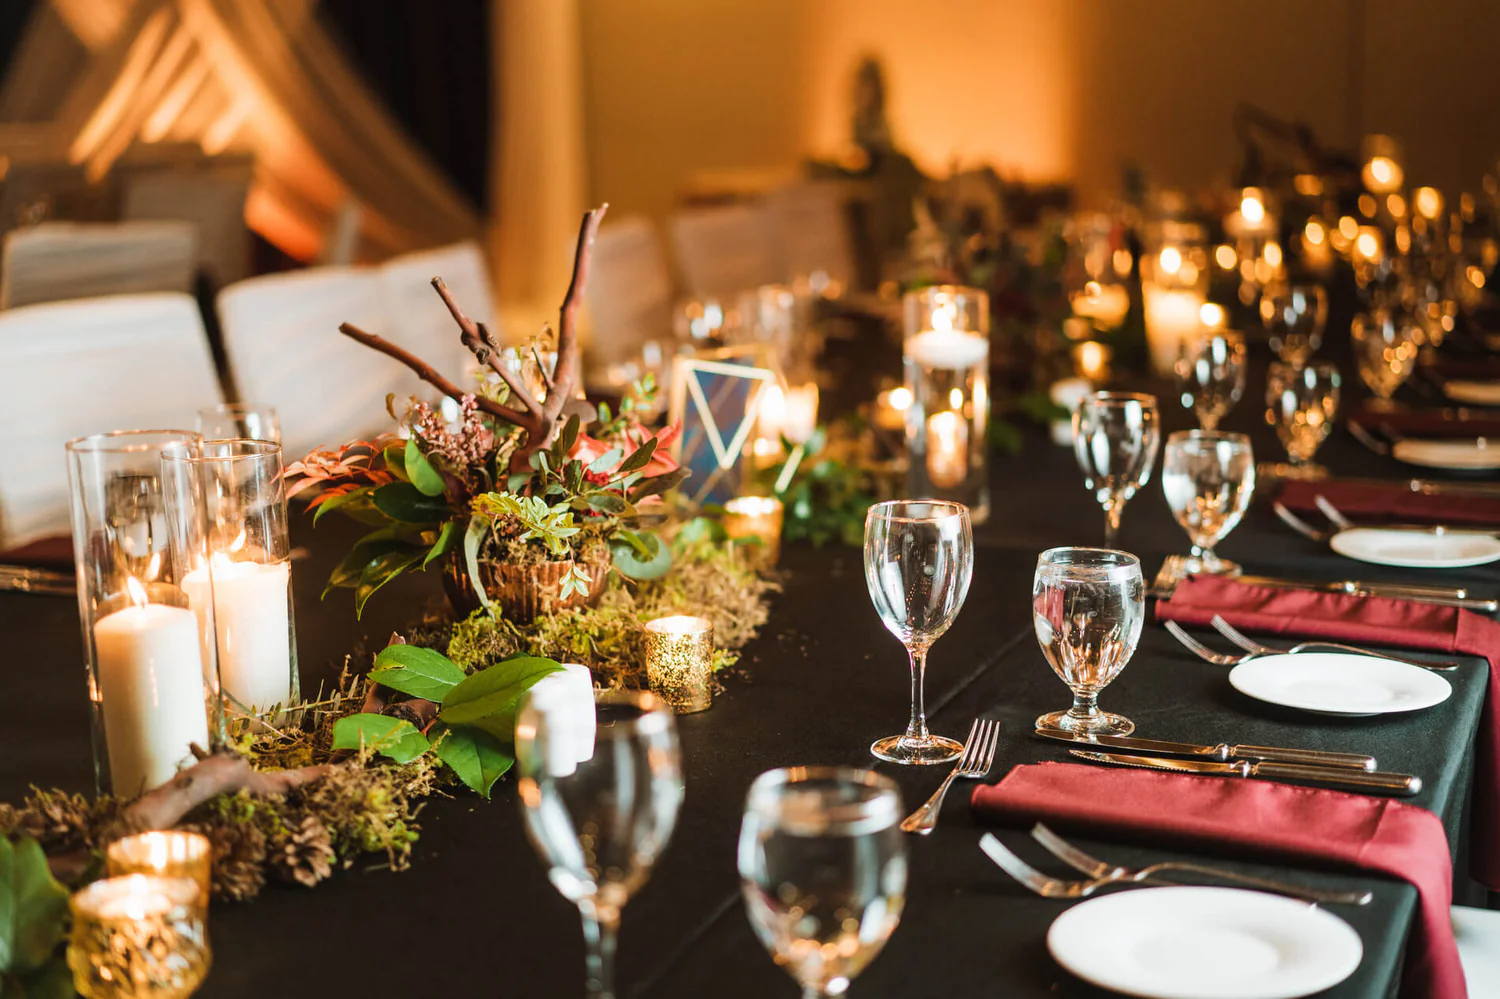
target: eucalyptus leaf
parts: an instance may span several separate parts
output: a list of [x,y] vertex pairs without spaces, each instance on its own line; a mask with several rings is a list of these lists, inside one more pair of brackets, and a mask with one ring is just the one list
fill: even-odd
[[532,477],[531,473],[521,472],[509,474],[506,481],[506,490],[512,492],[518,492],[525,487]]
[[493,608],[484,586],[479,561],[479,551],[489,531],[488,524],[485,518],[479,515],[475,515],[470,518],[464,537],[465,566],[469,585],[473,590],[484,608],[493,614]]
[[427,752],[430,747],[427,739],[420,730],[406,720],[384,715],[360,712],[338,719],[333,726],[332,749],[363,750],[377,753],[399,764],[410,762]]
[[499,662],[470,676],[450,690],[443,700],[439,715],[441,720],[450,725],[471,725],[486,731],[508,744],[513,743],[515,707],[522,694],[543,677],[563,670],[556,661],[542,657],[519,655]]
[[632,579],[645,580],[660,578],[669,570],[672,562],[672,551],[653,533],[641,532],[637,535],[650,554],[645,558],[629,543],[611,542],[611,552],[614,565],[622,574]]
[[459,522],[451,520],[444,523],[438,537],[427,554],[423,561],[423,569],[432,562],[447,555],[459,543]]
[[449,505],[441,498],[426,495],[414,484],[407,482],[396,482],[380,486],[374,490],[373,497],[375,506],[390,518],[404,523],[425,524],[442,522],[453,512]]
[[22,838],[13,844],[8,838],[0,837],[0,973],[21,974],[40,967],[47,962],[62,937],[68,906],[68,893],[51,875],[44,852],[36,841],[28,837]]
[[405,694],[438,702],[456,685],[464,680],[466,675],[462,669],[437,650],[405,644],[389,645],[377,655],[368,679]]
[[415,438],[410,438],[406,443],[403,466],[410,482],[423,494],[430,497],[442,496],[444,492],[444,482],[441,476],[421,451]]
[[449,727],[439,722],[433,729],[430,740],[432,748],[440,759],[449,766],[465,785],[487,799],[496,780],[510,769],[514,763],[514,757],[496,737],[485,731],[471,726]]
[[616,447],[610,449],[601,455],[588,465],[588,472],[596,474],[610,473],[620,462],[624,452],[621,448]]

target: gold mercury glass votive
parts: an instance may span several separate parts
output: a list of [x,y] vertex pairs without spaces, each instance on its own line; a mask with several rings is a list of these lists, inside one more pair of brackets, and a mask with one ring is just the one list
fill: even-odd
[[190,879],[135,874],[97,881],[72,896],[73,929],[66,955],[76,990],[89,999],[177,999],[193,994],[206,976],[212,961],[198,885]]
[[106,856],[108,874],[113,877],[135,874],[143,874],[192,879],[199,887],[199,902],[206,912],[210,898],[212,850],[209,839],[197,833],[173,830],[144,832],[117,840],[108,846]]
[[783,526],[784,506],[778,498],[766,496],[741,496],[726,502],[722,523],[729,538],[737,540],[754,538],[760,541],[760,546],[748,549],[750,557],[769,567],[774,567],[779,560],[780,540]]
[[653,619],[645,624],[645,660],[649,686],[674,708],[676,713],[690,713],[707,710],[712,704],[712,677],[713,635],[711,622],[706,618],[682,615]]

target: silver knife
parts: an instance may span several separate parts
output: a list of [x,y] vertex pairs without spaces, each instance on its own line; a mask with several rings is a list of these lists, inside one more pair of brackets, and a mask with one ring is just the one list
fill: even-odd
[[76,595],[77,589],[74,576],[70,573],[65,573],[51,570],[22,566],[0,565],[0,591],[26,592],[50,595]]
[[1346,790],[1365,792],[1384,792],[1401,796],[1410,796],[1420,792],[1422,785],[1420,777],[1407,774],[1359,771],[1343,768],[1270,762],[1256,763],[1248,761],[1228,762],[1215,762],[1200,760],[1182,760],[1076,750],[1070,750],[1071,755],[1094,762],[1177,772],[1240,777],[1262,777],[1311,782]]
[[1470,597],[1467,589],[1429,586],[1421,584],[1369,583],[1357,580],[1344,580],[1323,582],[1294,580],[1245,574],[1235,578],[1241,583],[1278,588],[1347,593],[1358,596],[1379,596],[1488,612],[1500,611],[1500,599]]
[[1141,753],[1161,753],[1192,756],[1213,761],[1247,760],[1268,761],[1345,768],[1361,771],[1375,771],[1377,764],[1376,758],[1367,755],[1315,750],[1227,744],[1208,745],[1108,735],[1082,736],[1056,729],[1037,728],[1034,733],[1040,737],[1078,744],[1095,745]]

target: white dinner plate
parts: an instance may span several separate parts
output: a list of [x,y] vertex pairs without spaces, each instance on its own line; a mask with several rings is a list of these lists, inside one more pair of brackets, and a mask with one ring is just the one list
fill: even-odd
[[1500,559],[1500,538],[1490,535],[1459,533],[1438,534],[1429,532],[1360,527],[1339,531],[1330,540],[1330,547],[1336,552],[1349,558],[1380,565],[1414,568],[1456,568],[1483,565]]
[[1359,967],[1363,951],[1360,937],[1346,921],[1324,909],[1278,895],[1228,888],[1184,886],[1134,890],[1090,899],[1066,911],[1053,922],[1047,937],[1049,951],[1064,968],[1085,981],[1132,996],[1154,999],[1295,999],[1327,989],[1345,980]]
[[1483,438],[1475,439],[1405,439],[1395,442],[1391,452],[1394,457],[1406,463],[1426,467],[1456,470],[1481,470],[1500,469],[1500,441],[1492,443]]
[[1449,398],[1459,402],[1477,405],[1500,405],[1500,381],[1449,380],[1443,383],[1443,391]]
[[1243,694],[1262,701],[1316,713],[1345,716],[1363,716],[1419,710],[1438,704],[1450,697],[1452,687],[1447,680],[1432,671],[1393,660],[1345,653],[1305,653],[1258,656],[1233,667],[1228,676],[1230,683]]

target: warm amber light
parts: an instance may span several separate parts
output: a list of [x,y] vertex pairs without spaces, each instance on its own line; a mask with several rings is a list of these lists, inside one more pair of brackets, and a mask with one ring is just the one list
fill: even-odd
[[1243,194],[1240,209],[1241,216],[1248,225],[1258,226],[1265,221],[1266,213],[1262,192],[1257,188],[1245,188]]
[[1176,247],[1168,246],[1161,250],[1159,256],[1159,263],[1163,273],[1170,275],[1177,275],[1184,263],[1181,253]]
[[1266,263],[1272,268],[1278,268],[1282,265],[1283,259],[1282,249],[1277,242],[1268,242],[1265,246],[1263,252],[1263,256]]
[[1377,194],[1389,193],[1400,188],[1404,177],[1401,167],[1389,156],[1379,155],[1370,158],[1361,174],[1368,189]]
[[1202,324],[1207,327],[1215,329],[1222,328],[1226,321],[1226,312],[1218,303],[1206,302],[1199,308],[1199,317]]
[[901,412],[906,411],[911,405],[913,401],[913,396],[910,390],[903,386],[899,386],[889,391],[888,400],[891,408]]
[[1304,237],[1307,242],[1313,245],[1320,245],[1326,240],[1326,231],[1322,223],[1315,219],[1310,219],[1307,223],[1304,230]]
[[1126,249],[1116,249],[1112,255],[1112,264],[1119,278],[1129,276],[1133,263],[1132,254]]
[[1377,211],[1378,206],[1374,197],[1368,193],[1364,193],[1359,196],[1357,203],[1359,212],[1366,218],[1373,218]]
[[1398,193],[1393,193],[1388,195],[1386,200],[1387,208],[1391,215],[1397,218],[1401,218],[1405,216],[1407,209],[1407,205],[1405,199]]
[[1237,265],[1237,251],[1228,244],[1220,244],[1215,250],[1215,261],[1220,268],[1226,270],[1231,270]]
[[1373,260],[1380,255],[1380,240],[1377,233],[1368,228],[1364,228],[1358,234],[1354,244],[1357,253],[1366,259]]
[[1477,266],[1471,265],[1466,269],[1466,275],[1471,284],[1477,288],[1483,288],[1485,284],[1485,276],[1483,271]]
[[1353,241],[1358,234],[1358,222],[1351,216],[1344,216],[1339,219],[1338,228],[1339,232],[1346,240]]
[[1304,173],[1296,175],[1294,179],[1294,185],[1298,194],[1307,197],[1315,197],[1323,193],[1323,185],[1321,177],[1315,174]]
[[1441,215],[1444,205],[1444,199],[1439,191],[1431,187],[1420,187],[1413,192],[1413,204],[1417,214],[1429,220],[1435,220]]

